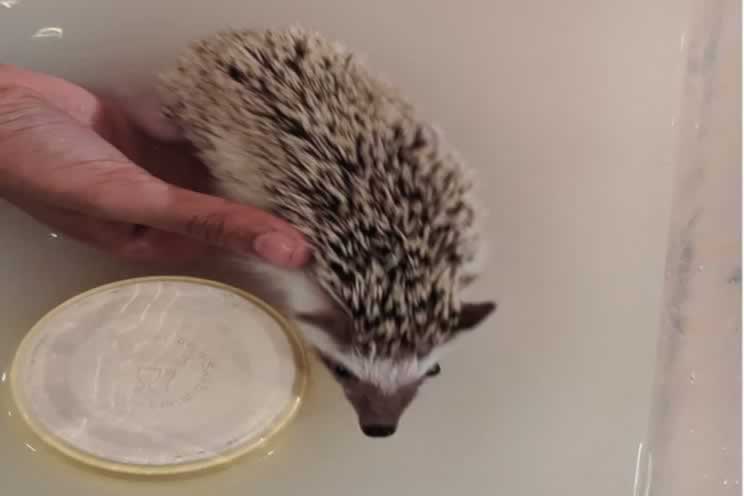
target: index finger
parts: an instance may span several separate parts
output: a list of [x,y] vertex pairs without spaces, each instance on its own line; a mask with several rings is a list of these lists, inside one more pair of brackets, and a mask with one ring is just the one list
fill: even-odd
[[[128,212],[132,222],[143,223],[164,230],[200,239],[208,243],[224,247],[239,253],[256,254],[275,264],[293,268],[303,266],[310,258],[310,249],[301,234],[288,223],[258,208],[234,203],[220,198],[175,187],[162,183],[160,191],[150,191],[148,195],[143,196],[143,201],[128,205],[115,205]],[[116,198],[107,201],[118,202]]]

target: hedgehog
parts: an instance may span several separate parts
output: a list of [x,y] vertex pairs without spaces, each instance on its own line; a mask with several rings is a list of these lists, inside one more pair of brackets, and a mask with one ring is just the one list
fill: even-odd
[[365,63],[347,48],[315,32],[294,26],[280,29],[223,31],[192,43],[171,67],[160,74],[161,112],[193,146],[211,174],[217,194],[224,198],[260,207],[288,221],[306,237],[315,255],[308,269],[275,271],[270,275],[291,293],[303,288],[316,296],[297,297],[290,307],[304,338],[336,379],[356,412],[362,432],[369,437],[390,437],[424,381],[440,372],[440,356],[462,333],[477,327],[497,308],[493,301],[463,301],[462,291],[478,276],[482,250],[471,173],[438,128],[424,121],[395,87],[370,73]]

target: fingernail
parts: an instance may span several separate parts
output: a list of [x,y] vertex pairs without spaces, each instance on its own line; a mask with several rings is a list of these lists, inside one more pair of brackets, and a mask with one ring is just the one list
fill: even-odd
[[270,232],[258,236],[254,241],[253,247],[256,253],[263,258],[273,263],[284,266],[293,265],[297,263],[302,251],[300,244],[297,240],[278,232]]

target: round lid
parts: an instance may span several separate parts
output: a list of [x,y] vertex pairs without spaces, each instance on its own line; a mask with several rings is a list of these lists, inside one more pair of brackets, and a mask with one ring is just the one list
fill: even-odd
[[293,417],[299,406],[306,382],[307,364],[304,350],[286,321],[265,303],[237,289],[208,281],[178,277],[153,277],[128,280],[94,289],[62,304],[39,321],[22,341],[11,370],[13,392],[20,414],[43,440],[75,459],[100,468],[138,474],[179,473],[223,464],[263,444]]

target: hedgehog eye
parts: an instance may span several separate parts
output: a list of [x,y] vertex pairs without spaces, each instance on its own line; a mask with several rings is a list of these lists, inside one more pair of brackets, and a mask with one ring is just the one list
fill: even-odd
[[344,366],[339,364],[335,364],[332,369],[335,376],[339,379],[343,380],[347,380],[353,377],[350,371]]
[[441,372],[441,368],[439,364],[438,363],[434,365],[426,372],[427,377],[433,377],[439,375]]

